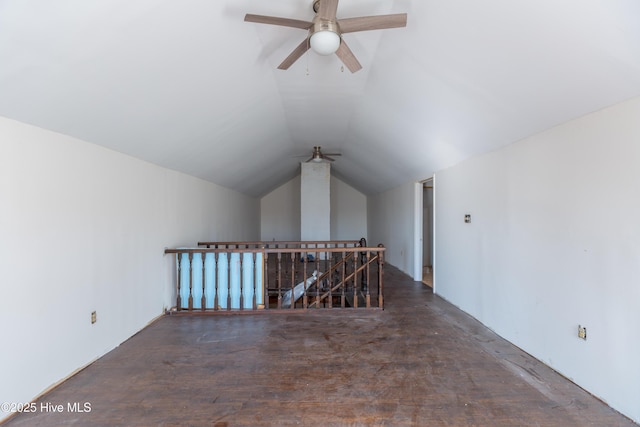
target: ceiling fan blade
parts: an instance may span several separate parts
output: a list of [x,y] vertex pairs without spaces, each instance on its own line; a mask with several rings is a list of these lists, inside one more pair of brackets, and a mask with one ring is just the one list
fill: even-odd
[[342,40],[336,54],[352,73],[359,71],[362,67],[358,60],[357,60],[355,56],[349,48],[344,40]]
[[245,22],[249,22],[266,24],[297,28],[304,29],[308,29],[314,24],[311,22],[287,18],[276,17],[250,14],[246,14],[244,20]]
[[320,0],[319,10],[317,14],[319,18],[329,20],[335,20],[337,11],[338,4],[338,0]]
[[339,153],[327,153],[323,155],[334,156],[341,156],[341,154]]
[[336,160],[331,157],[325,154],[323,154],[322,157],[324,159],[332,162]]
[[293,51],[278,67],[277,69],[286,70],[306,52],[309,48],[309,42],[308,37],[296,47]]
[[407,13],[396,14],[372,16],[368,16],[352,18],[342,19],[338,21],[341,33],[346,33],[381,29],[405,27],[407,23]]
[[307,162],[307,163],[312,161],[314,158],[314,156],[312,156],[307,160],[304,161]]

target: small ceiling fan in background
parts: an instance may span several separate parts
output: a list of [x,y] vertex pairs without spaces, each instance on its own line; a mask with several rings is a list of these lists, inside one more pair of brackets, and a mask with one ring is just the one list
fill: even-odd
[[306,21],[287,18],[247,14],[244,20],[250,22],[276,25],[303,29],[308,31],[308,35],[278,67],[278,69],[286,70],[310,48],[321,55],[329,55],[335,53],[346,66],[353,73],[361,69],[361,65],[343,39],[341,34],[363,31],[392,28],[405,27],[407,20],[407,13],[336,19],[338,0],[314,0],[313,9],[316,15],[312,21]]
[[[325,161],[332,162],[336,160],[332,157],[341,156],[341,153],[328,153],[326,154],[322,152],[320,146],[314,146],[313,149],[312,156],[303,162],[309,163],[307,162],[321,162]],[[298,157],[306,157],[304,156],[295,156]]]

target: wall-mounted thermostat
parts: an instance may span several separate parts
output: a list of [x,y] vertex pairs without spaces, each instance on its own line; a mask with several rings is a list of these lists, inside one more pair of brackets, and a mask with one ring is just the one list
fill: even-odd
[[471,216],[470,214],[466,214],[464,218],[464,222],[467,223],[471,223]]

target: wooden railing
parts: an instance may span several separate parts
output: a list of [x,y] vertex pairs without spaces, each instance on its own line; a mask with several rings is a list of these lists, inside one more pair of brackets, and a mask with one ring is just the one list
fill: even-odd
[[366,246],[366,239],[362,238],[358,240],[336,240],[304,241],[252,241],[240,242],[236,241],[224,242],[198,242],[198,246],[203,246],[209,248],[241,249],[254,248],[315,248],[322,249],[332,247],[341,247],[345,248],[352,247],[361,247]]
[[384,308],[383,286],[384,246],[367,247],[365,239],[359,241],[307,242],[204,242],[199,244],[208,247],[167,249],[165,254],[176,254],[176,312],[220,312],[262,310],[285,310],[329,308],[375,308],[380,309]]

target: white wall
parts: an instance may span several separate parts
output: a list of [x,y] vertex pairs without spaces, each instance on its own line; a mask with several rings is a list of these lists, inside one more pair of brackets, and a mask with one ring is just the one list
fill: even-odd
[[300,240],[301,226],[301,189],[300,174],[293,179],[282,185],[262,198],[260,202],[261,212],[261,241],[270,241],[274,240],[283,241],[296,241]]
[[[300,240],[301,224],[300,218],[301,204],[301,197],[300,174],[293,179],[265,196],[261,200],[261,240]],[[332,176],[330,181],[331,229],[331,240],[355,240],[367,236],[367,197],[339,179]]]
[[[416,230],[415,217],[415,193],[416,183],[408,183],[394,189],[367,197],[368,242],[371,247],[381,243],[386,247],[385,255],[386,261],[392,264],[410,276],[414,276],[415,250],[414,240],[417,231],[421,239],[421,230]],[[421,262],[418,260],[418,268],[421,268]],[[422,201],[418,209],[422,211]]]
[[363,237],[367,238],[367,200],[366,196],[339,179],[332,176],[331,181],[331,240],[358,240]]
[[[437,174],[436,210],[437,220],[436,264],[438,293],[497,332],[636,421],[640,421],[640,342],[637,337],[640,317],[640,99],[635,99],[562,125],[493,153],[466,162]],[[578,324],[587,326],[587,341],[577,338]],[[472,224],[463,223],[464,214],[472,214]]]
[[[0,118],[0,282],[3,305],[0,311],[2,380],[0,384],[0,402],[28,402],[49,387],[118,345],[174,304],[174,258],[163,254],[164,248],[195,244],[198,240],[257,239],[259,230],[259,201],[204,181],[161,168],[85,142],[6,119]],[[97,310],[97,324],[90,324],[90,313]],[[0,420],[9,414],[0,411]]]

